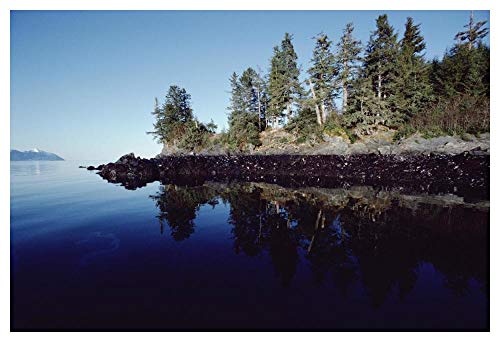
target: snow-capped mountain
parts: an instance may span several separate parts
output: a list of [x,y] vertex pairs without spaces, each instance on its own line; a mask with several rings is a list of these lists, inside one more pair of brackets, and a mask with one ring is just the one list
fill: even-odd
[[36,148],[27,151],[11,150],[10,153],[10,160],[13,161],[38,160],[59,161],[64,159],[53,153],[48,152],[40,150]]

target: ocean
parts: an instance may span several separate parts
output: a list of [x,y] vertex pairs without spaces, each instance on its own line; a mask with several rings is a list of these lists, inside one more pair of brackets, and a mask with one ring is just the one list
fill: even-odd
[[152,183],[133,191],[105,181],[94,172],[81,169],[78,165],[99,165],[102,161],[31,161],[11,163],[11,329],[15,331],[188,330],[334,330],[489,330],[489,200],[469,203],[456,196],[399,193],[385,189],[359,187],[334,189],[316,188],[284,188],[274,184],[254,183],[206,183],[198,186]]

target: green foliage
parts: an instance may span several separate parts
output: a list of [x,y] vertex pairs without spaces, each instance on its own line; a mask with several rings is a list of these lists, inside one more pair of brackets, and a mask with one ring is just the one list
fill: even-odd
[[147,133],[153,134],[159,142],[166,144],[174,145],[190,151],[199,149],[206,146],[210,135],[214,134],[217,128],[213,121],[205,125],[194,118],[190,102],[191,97],[184,88],[173,85],[171,85],[165,97],[165,101],[161,109],[156,98],[154,109],[152,113],[156,118],[154,125],[154,131]]
[[337,116],[332,116],[328,117],[323,128],[324,132],[331,136],[339,135],[340,137],[344,131],[345,130],[341,127],[341,123],[340,118],[337,114]]
[[300,72],[297,63],[297,57],[292,42],[292,36],[286,32],[280,46],[274,47],[273,56],[271,60],[271,67],[269,77],[268,90],[270,98],[268,112],[269,112],[268,121],[275,126],[285,121],[285,118],[290,119],[292,115],[293,105],[303,92],[299,79]]
[[393,27],[389,25],[387,15],[383,14],[376,19],[376,30],[372,32],[366,50],[364,62],[364,75],[368,78],[377,98],[382,101],[388,101],[395,91],[394,86],[394,82],[396,78],[396,74],[398,51],[397,35],[394,31]]
[[259,134],[258,124],[257,126],[256,118],[246,113],[239,113],[230,123],[229,137],[230,143],[234,144],[243,150],[247,144],[252,144],[256,146],[261,145]]
[[456,134],[461,135],[465,133],[475,134],[489,131],[489,97],[480,97],[468,95],[457,95],[450,98],[443,98],[427,110],[417,117],[413,118],[409,123],[417,130],[418,130],[428,137],[443,135],[447,134],[452,135]]
[[372,32],[366,51],[363,63],[358,72],[359,77],[353,82],[353,98],[346,109],[344,122],[347,127],[356,127],[360,134],[369,134],[372,127],[379,125],[384,125],[390,127],[394,127],[400,125],[404,120],[402,113],[395,105],[396,86],[398,49],[397,36],[394,32],[393,27],[389,25],[387,15],[380,15],[376,21],[377,26],[376,30]]
[[280,143],[285,144],[290,142],[288,138],[286,137],[281,137],[279,140]]
[[358,138],[356,134],[349,128],[345,127],[344,118],[343,116],[336,115],[332,115],[327,119],[323,128],[323,132],[328,135],[331,136],[347,137],[351,143],[354,143]]
[[400,112],[396,111],[391,111],[390,103],[376,96],[373,91],[370,78],[360,77],[355,81],[353,91],[353,98],[348,107],[346,112],[343,116],[343,125],[348,128],[356,129],[359,134],[370,134],[372,128],[380,125],[384,125],[388,127],[396,127],[403,123],[403,118]]
[[307,142],[307,137],[305,136],[300,136],[296,139],[296,143],[298,144],[302,144]]
[[439,127],[437,126],[431,126],[433,127],[429,127],[421,132],[424,139],[429,139],[441,136],[445,136],[450,134],[446,132]]
[[412,126],[408,124],[404,124],[406,125],[403,125],[397,130],[393,136],[392,140],[395,142],[396,142],[403,139],[408,137],[413,134],[416,133],[416,129]]
[[313,56],[311,60],[312,65],[308,71],[310,76],[309,80],[311,87],[311,92],[313,96],[314,105],[317,106],[317,110],[321,111],[322,116],[321,121],[325,121],[329,114],[334,111],[335,107],[334,99],[337,95],[338,92],[336,78],[338,74],[338,69],[335,62],[335,58],[331,50],[331,42],[325,34],[321,33],[316,38],[316,45],[313,51]]
[[396,91],[393,99],[393,103],[395,107],[405,121],[409,120],[412,116],[418,115],[421,110],[429,105],[433,98],[431,85],[429,79],[429,67],[423,57],[423,52],[425,48],[425,43],[420,31],[420,25],[415,25],[412,18],[408,17],[406,23],[404,37],[400,42],[401,50],[398,56],[395,82],[396,86]]
[[346,129],[348,130],[344,130],[348,137],[351,143],[357,142],[355,141],[358,140],[358,136],[351,131],[353,130]]
[[181,88],[175,85],[171,85],[165,97],[165,101],[162,107],[160,109],[157,98],[155,98],[155,105],[152,113],[156,118],[153,131],[147,133],[153,134],[158,141],[165,143],[172,141],[180,134],[182,134],[185,130],[183,125],[193,120],[193,116],[190,101],[190,96],[183,87]]
[[215,134],[217,129],[217,126],[213,120],[212,118],[211,120],[206,126],[207,131],[212,134]]
[[[231,150],[243,151],[249,147],[261,145],[260,133],[270,127],[282,126],[295,137],[295,143],[312,143],[322,139],[323,135],[348,137],[352,143],[359,137],[378,131],[382,126],[397,129],[392,140],[397,141],[417,132],[427,138],[447,134],[461,135],[466,139],[489,130],[490,66],[490,48],[481,41],[489,33],[485,21],[475,22],[472,11],[466,29],[455,36],[456,44],[446,52],[441,60],[426,61],[424,55],[426,46],[419,24],[415,24],[412,18],[407,18],[403,36],[400,41],[386,14],[377,17],[375,30],[371,34],[363,57],[359,56],[362,49],[361,42],[353,38],[353,23],[348,23],[337,45],[336,53],[332,53],[332,43],[325,33],[317,36],[306,81],[311,92],[305,94],[300,81],[300,71],[291,35],[286,33],[280,45],[274,48],[268,75],[262,75],[249,67],[240,75],[233,73],[230,78],[231,94],[228,117],[229,129],[218,134],[215,123],[202,124],[194,118],[187,90],[174,85],[170,87],[161,105],[156,98],[153,113],[156,119],[152,133],[159,142],[178,146],[188,150],[198,150],[210,144],[220,144]],[[339,99],[343,104],[338,116],[335,104]],[[284,138],[282,143],[294,143]]]
[[362,46],[361,41],[357,40],[353,37],[353,33],[354,27],[352,23],[348,23],[338,44],[337,45],[338,48],[337,59],[338,76],[337,81],[341,84],[342,90],[342,108],[341,112],[345,113],[348,107],[349,95],[351,92],[358,68],[358,64],[361,60],[360,54],[362,50]]
[[200,149],[207,146],[210,135],[212,134],[207,127],[207,126],[201,123],[196,120],[193,120],[185,124],[185,129],[184,134],[180,137],[178,146],[183,149],[192,151]]
[[316,120],[316,115],[312,108],[307,106],[302,107],[297,116],[293,117],[290,121],[285,127],[286,131],[293,134],[293,135],[297,136],[297,142],[300,143],[306,142],[310,140],[317,140],[321,139],[321,129]]
[[251,68],[247,68],[240,77],[234,72],[230,78],[231,86],[231,101],[229,117],[229,129],[228,136],[230,144],[243,150],[250,144],[257,146],[261,145],[259,135],[261,130],[265,129],[266,116],[268,101],[265,87],[265,83],[260,75]]
[[483,26],[487,23],[483,21],[475,23],[472,11],[469,22],[466,26],[467,30],[459,33],[455,36],[457,42],[452,49],[446,52],[442,62],[435,60],[432,64],[432,72],[430,77],[433,84],[434,91],[438,97],[450,97],[458,95],[485,96],[489,97],[490,87],[490,48],[481,42],[489,30]]
[[474,19],[473,11],[471,11],[468,25],[463,25],[467,30],[460,32],[456,34],[455,39],[461,44],[465,43],[470,51],[476,46],[480,44],[482,38],[486,36],[488,32],[487,28],[483,27],[486,23],[486,21],[475,22]]
[[434,60],[431,65],[429,78],[432,85],[435,98],[434,102],[424,107],[421,114],[413,118],[410,123],[428,137],[446,134],[455,134],[462,135],[466,133],[478,134],[489,130],[490,56],[490,48],[483,44],[481,40],[488,32],[487,28],[484,28],[485,22],[475,23],[472,12],[466,31],[460,32],[456,35],[457,42],[453,48],[446,52],[442,61]]
[[490,87],[489,71],[490,73],[489,48],[481,43],[476,47],[469,49],[467,45],[456,45],[449,51],[445,55],[441,62],[434,61],[433,66],[434,74],[432,78],[435,92],[438,96],[445,97],[454,96],[458,94],[466,94],[476,96],[480,96],[489,95]]

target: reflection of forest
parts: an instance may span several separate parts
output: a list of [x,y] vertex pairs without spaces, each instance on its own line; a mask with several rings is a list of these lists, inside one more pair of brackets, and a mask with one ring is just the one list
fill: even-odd
[[162,233],[166,221],[170,228],[172,237],[176,240],[187,239],[194,231],[194,220],[198,209],[205,204],[215,205],[220,201],[231,204],[229,222],[232,226],[235,252],[253,256],[263,252],[269,253],[277,275],[284,287],[292,282],[301,254],[308,260],[316,282],[320,284],[328,277],[332,277],[334,284],[346,293],[356,281],[361,280],[375,307],[381,305],[392,290],[396,290],[401,299],[412,290],[417,280],[417,269],[423,262],[429,262],[444,275],[447,286],[458,295],[467,291],[471,278],[477,280],[485,291],[487,284],[487,239],[489,232],[489,209],[487,203],[469,204],[454,196],[409,196],[391,192],[377,191],[371,188],[341,189],[287,189],[274,185],[249,183],[227,184],[208,183],[195,187],[186,187],[171,185],[162,186],[157,195],[153,197],[160,211],[159,218]]

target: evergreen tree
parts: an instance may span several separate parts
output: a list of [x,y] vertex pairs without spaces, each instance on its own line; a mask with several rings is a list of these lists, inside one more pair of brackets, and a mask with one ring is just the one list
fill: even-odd
[[292,42],[293,36],[285,32],[284,40],[283,38],[281,45],[281,50],[283,54],[286,73],[287,86],[285,92],[287,100],[287,106],[286,113],[288,121],[291,118],[293,109],[293,105],[302,94],[303,92],[299,81],[300,71],[297,64],[297,60],[298,58],[293,46]]
[[277,45],[275,46],[273,56],[271,60],[271,67],[269,75],[268,86],[269,94],[270,98],[269,103],[269,110],[268,121],[270,125],[277,126],[282,121],[287,99],[285,95],[286,83],[286,79],[285,75],[286,71],[286,66],[284,65],[284,61],[282,57],[282,53]]
[[217,126],[213,120],[212,118],[211,120],[206,126],[207,131],[212,134],[215,134],[217,129]]
[[481,21],[476,23],[474,20],[474,15],[471,10],[468,24],[463,26],[468,30],[460,32],[456,34],[455,39],[460,43],[465,43],[468,50],[472,50],[473,48],[478,46],[483,38],[488,34],[489,29],[483,26],[488,22],[486,21]]
[[270,120],[275,125],[283,122],[284,118],[290,119],[293,112],[293,106],[297,99],[302,93],[299,78],[300,71],[297,65],[297,57],[292,42],[292,36],[285,32],[285,36],[281,43],[281,47],[275,47],[273,56],[271,60],[271,68],[269,76],[269,108]]
[[372,127],[380,123],[381,117],[378,113],[383,112],[387,112],[387,103],[377,98],[374,94],[373,90],[372,79],[368,77],[360,69],[358,72],[359,76],[353,81],[352,94],[351,100],[349,102],[345,113],[342,117],[343,124],[348,128],[354,128],[355,135],[370,134],[372,133]]
[[155,139],[159,141],[160,143],[162,140],[162,136],[167,132],[163,132],[162,125],[163,114],[161,110],[159,104],[158,99],[159,98],[155,97],[154,104],[154,108],[151,114],[154,115],[156,120],[154,124],[153,123],[154,130],[146,133],[154,135]]
[[413,124],[419,129],[429,130],[437,134],[461,134],[465,132],[474,133],[488,131],[490,111],[489,105],[490,83],[490,48],[482,43],[482,39],[487,35],[488,31],[484,26],[486,21],[475,23],[472,11],[469,22],[465,27],[468,29],[455,35],[456,43],[450,50],[446,51],[442,61],[434,60],[431,65],[429,78],[433,87],[435,102],[424,111],[422,119],[417,118]]
[[336,77],[338,74],[338,70],[335,64],[335,59],[331,49],[331,42],[325,34],[321,33],[316,38],[316,45],[313,51],[313,56],[311,60],[312,66],[308,71],[310,75],[309,81],[316,111],[318,124],[320,125],[324,124],[328,115],[335,109],[334,99],[337,94]]
[[345,28],[339,43],[337,44],[338,48],[337,60],[339,72],[339,78],[342,89],[342,108],[341,112],[345,113],[347,109],[349,98],[349,94],[352,88],[356,75],[357,65],[361,59],[359,55],[362,49],[361,41],[357,40],[353,37],[353,33],[354,27],[352,23],[348,23]]
[[362,66],[359,70],[359,79],[354,82],[353,93],[353,101],[348,107],[348,114],[344,121],[349,125],[357,125],[361,133],[368,134],[372,133],[372,128],[380,124],[385,125],[390,127],[395,126],[402,122],[401,114],[397,111],[395,95],[397,91],[396,72],[399,49],[398,48],[397,35],[394,31],[393,27],[389,25],[387,15],[383,14],[376,19],[376,30],[372,32],[368,44]]
[[406,22],[404,35],[400,42],[400,52],[397,65],[395,82],[396,88],[395,106],[397,111],[401,113],[407,119],[421,111],[431,101],[432,91],[429,79],[429,67],[425,61],[423,56],[423,52],[425,48],[425,43],[420,31],[420,24],[415,25],[412,18],[408,17]]
[[395,78],[395,72],[398,53],[397,35],[394,31],[393,27],[389,25],[387,15],[383,14],[376,19],[376,30],[372,32],[368,44],[364,62],[364,66],[367,76],[372,82],[372,86],[376,95],[379,100],[385,100],[394,93],[394,89],[393,82]]
[[181,88],[175,85],[170,86],[169,90],[166,95],[165,100],[163,107],[163,112],[165,117],[170,121],[174,123],[185,123],[193,120],[193,115],[191,105],[191,97],[184,88]]
[[489,95],[490,81],[489,82],[490,48],[481,42],[488,32],[488,28],[483,28],[486,22],[482,21],[478,23],[474,23],[472,11],[468,26],[469,31],[459,32],[456,36],[457,42],[450,50],[446,52],[441,62],[434,62],[432,79],[435,93],[440,96],[445,97],[452,97],[456,95],[469,95],[474,96]]
[[230,78],[231,86],[231,101],[229,117],[229,139],[241,149],[245,149],[247,144],[260,145],[259,134],[261,130],[261,122],[265,120],[265,97],[264,84],[260,75],[253,68],[247,68],[239,78],[235,72]]
[[239,81],[239,77],[234,71],[230,78],[231,94],[230,101],[230,105],[228,109],[230,113],[229,121],[231,121],[231,117],[234,113],[238,113],[243,111],[243,96],[241,88]]
[[267,86],[265,81],[261,74],[256,72],[253,83],[257,96],[257,102],[258,122],[259,132],[266,128],[266,118],[267,114],[268,102]]
[[178,147],[186,150],[193,151],[207,146],[210,135],[215,133],[217,126],[212,122],[206,125],[200,122],[193,116],[193,112],[191,106],[191,97],[184,88],[173,85],[169,89],[166,95],[164,104],[160,107],[157,99],[155,97],[155,102],[154,109],[152,113],[156,118],[153,131],[148,133],[154,135],[158,141],[166,145]]
[[258,93],[256,83],[257,78],[257,74],[253,68],[247,68],[242,74],[239,81],[241,89],[243,110],[249,114],[253,114],[258,118]]
[[161,142],[166,143],[172,140],[183,132],[184,130],[183,124],[193,121],[193,116],[190,101],[191,98],[184,88],[181,88],[175,85],[171,85],[165,97],[165,101],[161,109],[160,109],[157,98],[155,101],[155,105],[153,113],[156,117],[156,121],[154,125],[154,130],[148,133],[152,134]]

